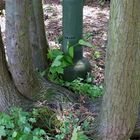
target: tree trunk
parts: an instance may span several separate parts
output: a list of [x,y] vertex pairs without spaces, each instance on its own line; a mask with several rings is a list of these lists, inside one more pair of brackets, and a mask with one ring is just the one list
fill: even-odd
[[[6,35],[6,47],[9,67],[12,77],[17,88],[20,92],[23,95],[29,98],[33,97],[39,99],[40,97],[38,96],[45,96],[45,99],[49,98],[53,101],[58,101],[60,96],[64,96],[72,99],[74,97],[72,93],[53,84],[51,84],[45,80],[41,79],[41,81],[35,72],[32,63],[32,58],[31,60],[32,55],[30,43],[29,38],[29,1],[27,0],[7,0],[6,3],[6,19],[7,17],[6,24]],[[55,98],[53,100],[51,97]],[[70,97],[69,94],[70,94],[72,95]],[[68,95],[65,94],[66,92]],[[38,94],[42,93],[41,94],[41,95]]]
[[[93,100],[88,98],[84,100],[84,102],[83,106],[87,108],[88,108],[89,111],[93,113],[93,117],[95,117],[95,121],[93,125],[93,133],[95,136],[99,127],[99,118],[98,120],[101,111],[102,99],[103,101],[102,97],[98,98]],[[140,107],[139,105],[139,110],[138,117],[135,128],[131,136],[131,139],[138,140],[140,139]],[[97,137],[96,135],[96,137],[95,140]]]
[[140,64],[139,60],[140,52],[140,24],[139,20],[140,6],[139,0],[111,0],[111,6],[109,32],[109,37],[107,49],[106,65],[105,76],[105,93],[103,99],[102,107],[101,111],[99,129],[99,134],[95,140],[128,140],[132,134],[135,127],[137,117],[139,101],[140,101]]
[[[100,134],[96,140],[128,140],[133,131],[135,125],[138,106],[139,100],[139,95],[138,91],[140,90],[139,84],[140,85],[139,79],[140,73],[139,74],[140,65],[138,57],[140,56],[140,42],[138,37],[140,36],[140,26],[138,20],[140,9],[139,0],[129,1],[129,2],[122,0],[112,0],[111,14],[111,18],[109,36],[109,41],[107,53],[106,76],[106,84],[105,95],[103,99],[101,118],[99,130]],[[2,66],[0,70],[0,92],[1,96],[0,101],[0,106],[2,110],[5,106],[9,107],[11,104],[15,104],[15,100],[22,100],[16,96],[20,91],[24,96],[29,97],[37,93],[41,93],[42,100],[49,99],[42,103],[50,102],[55,105],[56,104],[63,103],[63,101],[67,102],[74,103],[75,95],[68,91],[55,85],[48,83],[40,82],[33,68],[31,52],[31,47],[29,39],[29,9],[29,0],[6,0],[6,19],[7,17],[6,26],[7,30],[6,34],[6,44],[9,67],[11,74],[18,91],[16,89],[10,78],[6,69],[5,62],[3,65],[3,58],[1,53],[0,56],[0,65]],[[6,81],[11,81],[9,87],[8,85]],[[4,77],[9,77],[9,80],[5,80]],[[130,14],[133,13],[133,16]],[[7,102],[9,105],[7,106]]]
[[43,17],[44,17],[43,12],[42,5],[42,1],[40,0],[32,0],[31,2],[32,4],[31,10],[32,9],[31,13],[31,17],[32,19],[30,21],[31,24],[30,29],[33,29],[30,36],[32,38],[32,42],[30,43],[34,46],[32,48],[33,58],[37,69],[42,70],[46,69],[47,67],[47,54],[49,47],[48,43],[46,39],[45,27]]
[[6,61],[4,53],[5,53],[4,51],[4,47],[2,42],[1,31],[0,34],[0,111],[8,111],[10,107],[15,106],[22,106],[23,108],[23,104],[25,108],[30,105],[31,105],[31,101],[30,103],[29,105],[29,100],[28,100],[24,97],[20,95],[20,94],[14,85],[10,76],[6,63]]
[[30,11],[29,6],[29,1],[27,0],[7,0],[6,3],[6,48],[8,59],[9,68],[12,75],[12,77],[17,88],[23,95],[27,97],[31,97],[34,93],[38,92],[39,88],[39,83],[35,74],[33,67],[31,52],[31,47],[29,37],[29,22],[30,24],[29,15]]
[[[47,65],[47,60],[46,56],[47,52],[47,47],[45,46],[48,46],[44,44],[42,48],[41,46],[41,42],[40,44],[41,39],[39,38],[41,38],[38,33],[37,30],[36,18],[35,17],[34,11],[33,4],[32,0],[30,2],[30,27],[29,32],[30,30],[30,41],[32,48],[32,57],[35,69],[38,70],[42,70],[46,69]],[[46,50],[43,51],[43,47],[45,47]],[[37,25],[39,26],[39,24]],[[41,27],[38,27],[39,28]]]

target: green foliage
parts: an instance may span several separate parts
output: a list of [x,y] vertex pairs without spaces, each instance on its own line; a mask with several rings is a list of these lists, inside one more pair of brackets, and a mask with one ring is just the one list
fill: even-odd
[[92,98],[100,97],[102,94],[102,86],[99,86],[93,85],[90,83],[84,82],[82,78],[78,78],[78,79],[73,80],[75,81],[69,82],[65,82],[65,86],[72,90],[73,91],[74,91],[81,94],[87,95]]
[[[64,86],[73,91],[77,93],[84,94],[85,94],[92,98],[98,97],[102,95],[102,87],[97,87],[99,86],[92,85],[92,80],[94,79],[90,77],[92,76],[87,75],[88,78],[86,80],[80,79],[82,78],[75,79],[75,80],[71,82],[67,82],[62,79],[62,75],[64,74],[64,69],[69,66],[72,65],[73,65],[74,47],[75,45],[72,46],[68,43],[67,47],[68,51],[68,53],[67,54],[63,53],[60,49],[55,49],[49,50],[47,56],[52,62],[49,68],[49,70],[45,70],[40,74],[44,76],[47,72],[47,75],[50,81],[54,82],[61,85],[62,86]],[[78,44],[80,44],[80,46],[86,46],[91,48],[95,48],[97,46],[93,46],[89,41],[84,41],[86,40],[82,39],[80,40],[79,40]],[[100,54],[97,50],[94,55],[96,59],[100,57]],[[91,36],[89,35],[86,37],[88,38]]]
[[82,39],[80,41],[79,39],[79,44],[85,46],[92,48],[95,48],[97,46],[94,46],[89,42]]
[[73,50],[70,46],[69,51],[69,53],[68,54],[64,54],[61,50],[57,49],[49,50],[48,55],[47,54],[48,58],[52,61],[52,63],[49,69],[48,76],[51,81],[55,80],[55,79],[59,80],[57,79],[61,79],[61,74],[65,73],[64,72],[64,68],[66,68],[68,66],[73,64],[73,59],[72,61],[73,54]]
[[9,115],[1,112],[0,115],[0,139],[2,138],[6,138],[8,140],[44,140],[44,136],[46,136],[46,132],[42,129],[38,128],[33,128],[33,125],[36,121],[37,120],[33,117],[31,117],[30,113],[22,111],[22,109],[20,108],[12,108]]
[[98,0],[99,4],[102,6],[108,1],[110,2],[110,0],[102,0]]
[[[71,112],[71,111],[66,113],[66,115],[64,111],[63,117],[59,121],[59,125],[57,124],[58,122],[58,118],[57,121],[54,117],[54,112],[50,112],[50,110],[43,108],[35,109],[31,112],[25,112],[20,108],[12,108],[9,114],[4,113],[0,112],[0,139],[13,140],[53,140],[51,139],[58,140],[63,140],[67,138],[67,139],[72,140],[90,140],[86,134],[85,132],[89,131],[90,128],[91,130],[90,124],[92,124],[94,119],[91,117],[90,119],[88,115],[88,117],[80,120],[79,116],[81,113],[77,111]],[[41,128],[38,127],[42,126],[41,127]]]
[[[83,122],[83,123],[80,123],[80,119],[77,116],[77,114],[69,113],[69,115],[63,116],[63,120],[64,119],[62,124],[60,128],[60,132],[55,136],[56,140],[62,140],[66,138],[72,140],[90,140],[86,134],[85,135],[84,130],[88,131],[90,127],[90,120],[89,122],[88,120],[89,123],[84,123],[87,122],[87,120],[86,118]],[[88,124],[89,125],[84,125],[84,124]]]
[[81,130],[80,126],[76,127],[75,127],[72,133],[72,137],[71,140],[89,140],[89,139]]
[[100,59],[101,55],[99,51],[95,51],[94,56],[97,60],[99,57]]

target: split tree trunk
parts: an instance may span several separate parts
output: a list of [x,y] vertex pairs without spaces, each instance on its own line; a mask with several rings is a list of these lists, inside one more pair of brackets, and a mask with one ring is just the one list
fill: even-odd
[[16,106],[22,106],[22,108],[24,104],[25,109],[28,105],[28,108],[31,104],[31,101],[29,105],[29,100],[28,100],[24,97],[21,95],[20,94],[14,85],[14,84],[10,76],[6,63],[4,48],[2,41],[1,32],[0,30],[0,112],[3,111],[4,111],[4,112],[9,110],[11,108],[9,107]]
[[42,1],[40,0],[31,0],[30,3],[30,9],[31,9],[30,13],[31,17],[30,22],[30,39],[32,47],[32,52],[33,60],[35,67],[35,69],[39,70],[43,70],[46,69],[48,64],[47,63],[47,55],[49,47],[48,43],[46,39],[45,28],[43,14]]
[[[103,107],[101,115],[101,124],[99,128],[100,135],[97,139],[106,140],[128,140],[128,137],[131,135],[135,125],[136,119],[137,110],[139,101],[139,95],[138,91],[140,90],[140,80],[138,79],[140,75],[139,73],[140,65],[138,62],[138,58],[140,55],[140,48],[139,50],[140,42],[138,36],[140,36],[140,26],[138,20],[138,14],[140,9],[140,5],[138,3],[139,0],[129,1],[130,5],[125,7],[126,1],[118,0],[113,0],[112,3],[112,10],[109,37],[106,71],[106,89],[105,95],[103,99]],[[39,92],[40,94],[42,86],[40,83],[34,71],[32,63],[31,54],[31,48],[29,38],[29,22],[28,12],[29,14],[28,0],[6,0],[6,10],[7,20],[6,24],[7,30],[7,49],[8,61],[11,73],[15,84],[18,90],[25,96],[29,97],[33,94]],[[44,88],[47,93],[41,96],[46,96],[52,95],[52,91],[56,93],[52,99],[52,103],[54,102],[54,98],[58,97],[57,100],[61,100],[60,96],[56,95],[62,94],[63,98],[65,96],[71,98],[72,94],[62,88],[47,83]],[[3,100],[0,103],[5,104],[4,100],[5,96],[9,96],[9,93],[4,95],[5,91],[1,94]],[[4,80],[5,72],[4,75],[0,74],[0,75]],[[6,102],[11,102],[12,97]],[[121,7],[118,9],[121,11],[118,11],[117,7]],[[6,68],[0,70],[5,71]],[[8,91],[12,91],[11,87]],[[133,16],[130,14],[133,13]],[[51,89],[50,91],[47,89]],[[14,97],[15,99],[18,97]],[[3,86],[1,87],[5,87],[0,83]],[[2,107],[4,108],[4,105]]]
[[12,77],[17,88],[23,95],[30,98],[32,95],[33,94],[38,92],[39,90],[39,83],[35,74],[33,67],[33,65],[31,53],[31,46],[29,36],[29,22],[30,22],[29,18],[30,10],[29,6],[30,2],[27,0],[7,0],[6,3],[6,48],[8,59],[9,68],[12,75]]
[[49,47],[48,43],[46,39],[46,35],[44,21],[44,17],[42,5],[42,0],[32,0],[33,6],[33,8],[35,20],[37,30],[37,34],[39,43],[39,46],[38,46],[41,51],[42,59],[42,65],[43,65],[42,69],[46,69],[47,67],[47,55]]
[[[61,100],[60,97],[61,96],[68,98],[73,98],[74,97],[71,92],[59,87],[44,80],[40,80],[37,75],[34,69],[32,61],[32,55],[30,42],[29,37],[29,17],[30,19],[29,13],[30,11],[29,6],[30,2],[27,0],[7,0],[6,3],[6,52],[7,52],[9,68],[14,82],[17,88],[20,92],[20,93],[28,98],[31,98],[41,93],[42,95],[39,96],[45,96],[47,100],[47,94],[49,98],[53,96],[54,99],[51,98],[52,102],[54,101]],[[68,97],[70,93],[72,97]],[[68,95],[65,94],[67,93]]]
[[[40,91],[40,84],[36,75],[34,71],[33,60],[32,62],[32,56],[33,56],[35,62],[36,60],[38,62],[35,64],[38,69],[42,69],[46,68],[47,64],[47,51],[48,47],[45,34],[43,18],[42,4],[41,1],[36,1],[38,5],[38,7],[37,8],[36,4],[33,4],[35,7],[32,6],[32,2],[30,1],[25,0],[21,1],[17,0],[7,0],[6,3],[6,32],[7,36],[6,40],[7,52],[9,68],[16,86],[21,93],[25,96],[27,97],[31,97],[34,93],[36,93]],[[31,54],[32,50],[33,54],[31,57]],[[31,28],[29,31],[29,27]],[[31,33],[28,32],[31,31]],[[41,17],[39,18],[36,17]]]
[[105,74],[105,92],[102,105],[100,121],[99,130],[99,136],[97,136],[96,140],[128,140],[132,134],[135,127],[138,111],[138,107],[140,99],[140,24],[139,20],[140,6],[140,0],[112,0],[111,3],[110,21],[109,32],[109,37],[107,49],[106,67]]

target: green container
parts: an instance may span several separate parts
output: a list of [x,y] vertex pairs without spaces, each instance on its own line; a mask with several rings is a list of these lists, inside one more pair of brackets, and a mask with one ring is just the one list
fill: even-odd
[[82,38],[83,30],[83,10],[84,0],[63,0],[62,4],[63,6],[63,38],[62,49],[64,53],[67,53],[68,51],[68,44],[73,45],[74,45],[74,61],[79,61],[77,60],[82,59],[83,55],[83,51],[82,46],[81,46],[77,44],[80,39]]

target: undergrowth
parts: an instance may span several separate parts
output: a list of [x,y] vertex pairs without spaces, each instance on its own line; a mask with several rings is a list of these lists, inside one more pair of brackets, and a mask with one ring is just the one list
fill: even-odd
[[[49,60],[50,58],[51,63],[50,68],[42,72],[41,73],[42,76],[47,75],[48,79],[53,82],[62,86],[66,87],[74,92],[85,95],[87,95],[92,98],[96,98],[97,97],[102,96],[102,86],[93,85],[93,78],[88,72],[87,74],[87,78],[85,79],[79,78],[79,77],[71,82],[64,81],[62,77],[64,73],[64,69],[69,66],[73,65],[74,47],[76,45],[72,46],[69,46],[68,44],[67,49],[68,47],[68,52],[67,54],[63,53],[60,49],[51,49],[49,50],[47,56]],[[92,48],[96,47],[94,46],[87,41],[86,41],[82,39],[80,41],[79,39],[79,44],[85,46],[87,46],[91,48]],[[94,55],[96,57],[100,57],[100,56],[99,52],[96,51]]]
[[[90,139],[86,134],[86,132],[90,131],[91,127],[90,126],[93,122],[94,119],[88,115],[86,115],[83,117],[80,116],[80,112],[72,110],[66,111],[63,112],[63,117],[62,115],[58,117],[59,125],[55,122],[56,123],[52,122],[56,119],[52,118],[52,116],[48,117],[48,116],[44,114],[48,114],[48,109],[46,112],[45,108],[43,111],[39,109],[35,109],[34,108],[32,112],[26,112],[24,111],[20,108],[12,108],[9,114],[4,113],[0,112],[0,139],[5,140],[90,140]],[[38,127],[42,125],[44,125],[44,127],[40,128]],[[41,124],[40,122],[41,119]],[[54,120],[52,121],[49,120]]]
[[5,139],[10,140],[45,140],[43,139],[47,138],[46,132],[43,129],[39,128],[35,128],[34,129],[33,124],[36,123],[36,119],[34,117],[34,110],[30,115],[30,113],[22,111],[22,109],[20,108],[13,108],[9,111],[11,112],[8,114],[1,112],[0,113],[0,139],[5,140]]

